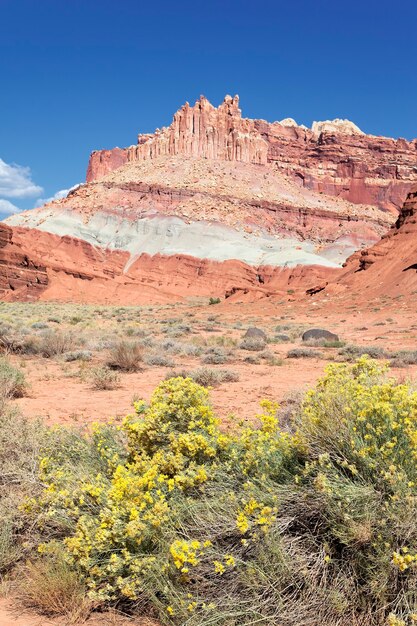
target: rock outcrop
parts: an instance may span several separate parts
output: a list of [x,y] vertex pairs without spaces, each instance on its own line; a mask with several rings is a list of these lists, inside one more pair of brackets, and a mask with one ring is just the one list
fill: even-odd
[[155,255],[143,254],[132,260],[128,252],[117,250],[105,250],[73,237],[56,235],[36,229],[12,228],[0,223],[0,299],[6,301],[24,301],[37,300],[86,303],[138,305],[148,303],[166,303],[183,300],[188,297],[224,297],[228,294],[233,300],[244,296],[254,299],[267,297],[280,292],[283,296],[293,285],[297,287],[316,281],[330,280],[335,273],[334,269],[321,266],[307,266],[302,269],[264,266],[254,267],[235,260],[219,262],[182,255]]
[[157,129],[154,134],[139,134],[137,145],[125,149],[115,148],[114,153],[110,150],[93,152],[88,166],[87,183],[100,178],[106,173],[120,166],[125,162],[153,159],[163,156],[203,157],[209,159],[250,163],[266,165],[268,145],[255,128],[255,121],[242,118],[238,97],[226,96],[222,104],[217,109],[202,95],[193,107],[188,102],[175,113],[172,124],[167,128]]
[[[370,265],[373,253],[356,254],[344,270],[341,264],[354,252],[377,243],[395,220],[406,193],[417,180],[417,142],[368,136],[347,119],[314,124],[312,131],[290,119],[273,123],[242,118],[238,97],[227,97],[217,109],[202,96],[193,107],[186,103],[175,115],[171,125],[152,134],[140,135],[136,146],[94,152],[89,162],[88,182],[72,190],[66,198],[51,202],[39,208],[11,216],[0,232],[0,291],[5,299],[32,298],[137,304],[148,302],[168,302],[190,296],[239,298],[245,294],[255,298],[287,293],[287,288],[314,296],[345,288],[334,279],[341,274],[349,283],[352,267],[360,258],[360,270]],[[400,219],[407,223],[412,218],[403,211]],[[397,231],[404,230],[397,219]]]
[[330,281],[325,293],[361,293],[368,298],[384,296],[402,297],[406,296],[417,289],[417,184],[410,192],[394,225],[375,245],[367,249],[357,252],[348,259],[343,270],[337,278]]
[[222,104],[216,109],[203,95],[192,107],[187,103],[175,114],[171,125],[152,134],[139,135],[137,145],[122,149],[95,151],[90,158],[87,174],[87,182],[97,180],[125,163],[178,155],[232,161],[238,161],[262,165],[270,164],[302,187],[329,195],[340,197],[357,204],[371,204],[394,213],[398,212],[405,196],[417,178],[417,142],[366,135],[352,121],[336,119],[331,121],[315,122],[311,130],[299,125],[291,118],[272,123],[242,118],[238,97],[227,96]]
[[48,284],[48,280],[46,268],[43,264],[33,260],[28,247],[21,247],[14,239],[12,228],[0,222],[0,298],[15,299],[34,300],[38,299]]

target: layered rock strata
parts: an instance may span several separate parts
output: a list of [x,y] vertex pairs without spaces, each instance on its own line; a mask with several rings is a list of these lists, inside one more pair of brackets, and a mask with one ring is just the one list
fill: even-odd
[[10,299],[38,299],[43,291],[48,285],[48,280],[46,268],[43,264],[33,260],[27,247],[22,248],[14,239],[12,229],[4,224],[0,222],[0,297],[8,295]]
[[95,151],[90,158],[87,174],[87,182],[97,180],[125,163],[178,155],[251,163],[262,165],[270,164],[305,188],[329,195],[342,197],[353,203],[373,205],[395,213],[400,209],[405,196],[417,178],[417,142],[366,135],[354,124],[346,120],[314,122],[311,130],[288,119],[272,123],[242,118],[238,97],[227,96],[218,108],[213,107],[203,95],[192,108],[187,102],[175,115],[171,125],[152,134],[139,135],[137,145],[122,149]]
[[391,296],[404,297],[416,292],[417,286],[417,184],[410,192],[394,225],[375,245],[367,249],[357,252],[349,258],[337,279],[331,281],[327,289],[327,293],[354,292],[365,294],[369,297]]

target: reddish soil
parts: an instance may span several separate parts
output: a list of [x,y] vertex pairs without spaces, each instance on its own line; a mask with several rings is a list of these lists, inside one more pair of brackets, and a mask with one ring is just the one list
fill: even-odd
[[[360,295],[352,294],[351,303],[347,309],[345,301],[335,301],[330,309],[326,300],[304,304],[290,302],[274,303],[262,300],[256,303],[225,303],[216,307],[216,316],[226,324],[238,320],[246,325],[275,326],[279,313],[283,323],[298,324],[306,328],[321,327],[337,333],[342,340],[350,344],[379,346],[387,350],[415,349],[417,344],[417,319],[415,315],[417,295],[411,296],[406,303],[396,299],[388,300],[383,306],[380,299],[370,301],[366,310],[358,305]],[[143,372],[121,374],[120,388],[106,391],[93,390],[89,382],[75,375],[85,366],[78,364],[28,357],[14,357],[24,370],[31,387],[28,396],[14,401],[23,413],[31,417],[41,416],[51,423],[82,423],[124,416],[132,411],[133,397],[141,397],[148,401],[156,386],[173,368],[147,366]],[[242,358],[254,353],[240,351],[240,358],[224,365],[210,367],[231,369],[239,373],[239,382],[223,384],[211,390],[211,397],[217,414],[226,424],[231,413],[243,419],[253,419],[259,409],[259,401],[264,398],[282,401],[290,394],[311,387],[322,374],[327,363],[337,357],[337,349],[317,348],[325,358],[286,359],[287,350],[301,345],[298,338],[296,343],[269,344],[268,348],[278,359],[282,358],[282,365],[254,364],[245,363]],[[191,357],[176,359],[176,370],[201,368],[201,359]],[[399,377],[413,377],[417,371],[416,365],[391,371]],[[197,317],[207,318],[208,308],[200,308]],[[220,321],[218,331],[209,336],[223,335]],[[234,332],[236,338],[241,337],[244,331]],[[103,356],[94,356],[97,362]],[[203,337],[209,335],[201,330]]]

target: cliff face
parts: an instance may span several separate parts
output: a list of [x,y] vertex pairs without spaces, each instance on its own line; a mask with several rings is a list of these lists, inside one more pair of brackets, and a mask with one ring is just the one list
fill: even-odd
[[417,186],[414,186],[408,195],[396,222],[381,240],[371,247],[357,252],[347,260],[345,267],[335,281],[331,283],[326,291],[330,293],[351,292],[355,291],[366,295],[376,297],[383,295],[404,296],[417,289]]
[[393,139],[366,135],[362,133],[348,132],[323,131],[318,134],[302,127],[287,127],[277,123],[271,124],[257,121],[257,128],[268,143],[268,162],[273,163],[283,173],[298,181],[299,185],[328,195],[341,197],[358,204],[370,204],[395,213],[399,211],[404,200],[413,183],[417,182],[417,140],[409,142],[403,139]]
[[22,248],[14,242],[13,230],[4,224],[0,222],[0,298],[15,299],[26,299],[28,300],[37,299],[48,284],[48,280],[46,268],[43,264],[33,260],[30,255],[29,248]]
[[269,164],[294,180],[298,185],[317,192],[340,197],[359,204],[370,204],[395,213],[399,210],[406,194],[417,177],[417,141],[397,140],[366,135],[354,124],[346,120],[315,122],[311,130],[297,124],[292,120],[270,123],[263,120],[253,120],[242,118],[238,97],[227,96],[218,108],[213,107],[206,98],[201,97],[192,108],[187,102],[175,115],[171,125],[152,134],[139,135],[137,144],[128,148],[92,152],[87,173],[87,182],[97,180],[125,163],[178,155],[230,161],[237,161],[262,165]]
[[159,129],[153,134],[139,134],[137,145],[122,150],[118,148],[113,150],[97,151],[91,155],[87,173],[87,183],[97,179],[128,161],[140,161],[166,156],[200,157],[228,161],[236,161],[266,165],[268,145],[257,131],[253,120],[243,119],[239,107],[239,98],[227,96],[217,109],[202,95],[192,108],[187,102],[174,116],[172,124],[167,128]]

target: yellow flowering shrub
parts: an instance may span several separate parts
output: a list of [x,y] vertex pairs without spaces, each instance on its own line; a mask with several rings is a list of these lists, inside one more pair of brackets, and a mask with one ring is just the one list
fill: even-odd
[[27,503],[48,539],[39,548],[41,556],[64,550],[66,562],[81,572],[91,599],[97,603],[122,601],[149,611],[165,624],[197,626],[212,623],[218,626],[291,623],[364,624],[371,626],[414,623],[417,582],[417,394],[408,386],[388,379],[384,367],[365,357],[352,364],[331,364],[313,391],[309,392],[293,422],[282,429],[279,422],[277,405],[265,400],[256,427],[242,426],[229,433],[222,431],[210,404],[208,391],[190,379],[174,378],[160,383],[148,404],[135,402],[135,414],[127,417],[121,425],[94,426],[92,433],[81,436],[54,434],[40,462],[42,496]]

